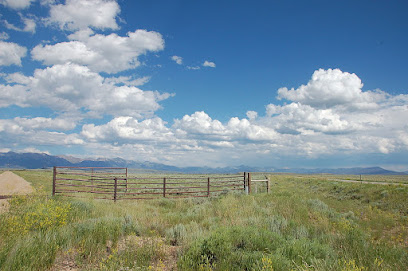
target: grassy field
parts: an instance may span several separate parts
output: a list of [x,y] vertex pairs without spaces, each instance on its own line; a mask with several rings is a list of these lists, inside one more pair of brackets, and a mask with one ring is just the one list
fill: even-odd
[[[332,175],[269,175],[272,181],[270,194],[266,194],[264,184],[252,189],[258,194],[247,195],[235,193],[209,198],[187,199],[163,199],[139,201],[120,201],[115,204],[111,201],[60,197],[51,197],[51,171],[28,171],[13,171],[33,184],[37,191],[34,195],[11,199],[9,212],[0,215],[0,270],[223,270],[406,270],[408,265],[408,187],[401,185],[382,185],[338,182],[332,179],[345,179],[353,177]],[[363,176],[365,180],[406,183],[407,176]],[[259,174],[256,178],[262,179],[264,174]]]
[[344,180],[361,181],[365,182],[384,183],[393,183],[408,184],[408,176],[406,175],[344,175],[322,174],[317,174],[315,175],[310,175],[309,177],[317,179],[330,180],[340,180],[338,179]]

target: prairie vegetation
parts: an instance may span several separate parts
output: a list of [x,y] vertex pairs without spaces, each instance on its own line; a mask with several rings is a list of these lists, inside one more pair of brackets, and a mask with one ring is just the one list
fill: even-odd
[[[113,201],[59,197],[51,198],[51,171],[13,171],[32,183],[36,191],[33,195],[16,197],[10,200],[9,212],[0,214],[0,270],[222,270],[406,270],[408,263],[408,187],[401,185],[381,185],[337,182],[329,179],[346,177],[341,176],[303,175],[270,175],[272,182],[270,194],[263,193],[265,188],[261,183],[257,188],[258,194],[246,195],[239,193],[231,193],[217,197],[192,199],[163,199],[139,201]],[[396,177],[402,183],[407,181],[406,176]],[[387,176],[376,177],[388,181]]]

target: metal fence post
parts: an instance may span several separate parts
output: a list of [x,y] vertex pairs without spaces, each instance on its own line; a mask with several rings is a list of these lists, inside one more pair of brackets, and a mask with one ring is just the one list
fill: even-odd
[[248,173],[248,194],[251,194],[251,173]]
[[92,189],[90,190],[94,191],[94,168],[92,168],[91,171],[91,183]]
[[163,178],[163,197],[166,197],[166,178]]
[[56,175],[57,173],[55,165],[53,168],[53,185],[52,192],[52,196],[55,196],[56,190]]
[[114,202],[116,202],[117,198],[117,179],[115,176],[114,181]]
[[126,190],[124,191],[128,192],[128,168],[126,168]]
[[244,176],[243,183],[244,190],[246,193],[246,172],[244,172]]
[[267,192],[269,195],[270,187],[270,179],[271,178],[267,177]]
[[207,182],[207,197],[210,197],[210,177],[208,177]]

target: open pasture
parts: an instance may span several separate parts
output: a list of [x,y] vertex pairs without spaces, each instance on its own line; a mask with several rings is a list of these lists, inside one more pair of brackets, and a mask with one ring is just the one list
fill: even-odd
[[[320,179],[325,180],[344,180],[357,181],[375,183],[383,183],[404,184],[408,184],[408,175],[344,175],[324,174],[315,174],[311,175],[308,175],[312,178]],[[304,176],[299,176],[302,178],[306,175],[302,175]]]
[[[344,176],[330,175],[330,178],[321,175],[267,174],[271,180],[270,194],[266,194],[264,183],[255,184],[250,195],[238,191],[226,193],[216,197],[204,198],[137,200],[117,201],[86,198],[52,197],[52,171],[38,170],[16,170],[15,173],[32,183],[36,191],[33,195],[10,199],[10,211],[0,215],[0,270],[148,270],[405,270],[408,265],[408,187],[400,185],[381,185],[337,182],[333,178],[343,180]],[[252,174],[254,179],[264,179],[265,173]],[[397,176],[390,176],[393,182]],[[149,174],[144,176],[159,176]]]

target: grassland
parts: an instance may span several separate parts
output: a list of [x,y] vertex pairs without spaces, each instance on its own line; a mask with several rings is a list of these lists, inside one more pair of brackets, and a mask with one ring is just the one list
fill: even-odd
[[[33,184],[37,191],[33,196],[12,198],[10,212],[0,215],[0,270],[150,270],[402,270],[406,270],[408,265],[408,187],[401,185],[382,185],[338,182],[332,179],[347,179],[356,176],[312,175],[270,175],[272,182],[270,195],[265,193],[263,183],[256,188],[257,194],[248,195],[233,193],[217,197],[193,199],[163,199],[139,201],[120,201],[115,204],[111,201],[57,197],[51,198],[51,172],[45,171],[13,171]],[[370,176],[375,181],[407,183],[407,176]]]

